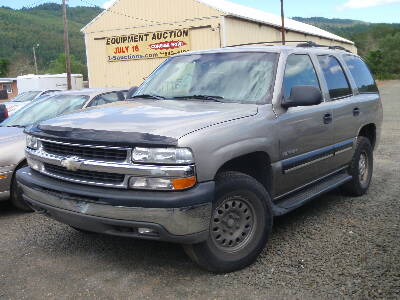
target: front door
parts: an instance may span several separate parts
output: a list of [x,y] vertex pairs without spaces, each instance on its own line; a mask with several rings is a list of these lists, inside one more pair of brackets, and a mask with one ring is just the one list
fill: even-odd
[[[294,107],[282,111],[277,118],[280,138],[281,174],[276,178],[274,196],[276,197],[294,190],[328,173],[331,168],[331,145],[333,141],[332,113],[331,106],[325,102],[320,103],[322,104],[312,106]],[[315,69],[311,59],[308,54],[293,54],[288,57],[285,69],[283,84],[283,92],[285,98],[289,98],[292,86],[305,85],[310,85],[321,89]]]

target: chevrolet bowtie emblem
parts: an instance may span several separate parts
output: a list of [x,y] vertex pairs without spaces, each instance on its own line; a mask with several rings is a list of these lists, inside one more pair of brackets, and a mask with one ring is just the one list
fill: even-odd
[[67,169],[67,170],[71,171],[75,171],[79,170],[83,163],[81,160],[80,162],[78,157],[70,157],[65,159],[64,158],[61,162],[61,165]]

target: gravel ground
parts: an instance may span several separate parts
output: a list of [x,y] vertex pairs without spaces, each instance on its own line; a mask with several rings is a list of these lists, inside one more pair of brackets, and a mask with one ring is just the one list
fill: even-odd
[[336,190],[289,214],[276,220],[273,234],[268,246],[255,264],[245,270],[225,275],[213,275],[201,270],[187,258],[178,245],[79,233],[68,227],[39,215],[20,213],[7,204],[0,204],[0,299],[69,299],[82,298],[117,299],[136,298],[198,298],[203,299],[233,297],[241,299],[254,298],[355,298],[400,298],[400,205],[399,201],[400,157],[400,81],[381,82],[385,117],[382,140],[379,148],[375,153],[375,166],[373,182],[368,194],[360,198],[344,197]]

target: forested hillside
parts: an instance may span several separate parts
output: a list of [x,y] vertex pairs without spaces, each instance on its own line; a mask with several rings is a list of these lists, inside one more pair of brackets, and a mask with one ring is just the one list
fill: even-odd
[[[0,7],[0,57],[9,60],[9,76],[15,76],[24,73],[33,73],[33,59],[32,46],[39,44],[37,51],[36,49],[39,70],[43,72],[47,70],[51,61],[57,59],[64,50],[63,41],[63,25],[61,5],[55,4],[44,4],[33,8],[17,10],[4,7]],[[87,7],[72,7],[68,9],[71,52],[74,56],[77,62],[83,64],[85,63],[85,49],[83,35],[79,30],[103,10],[101,8]]]

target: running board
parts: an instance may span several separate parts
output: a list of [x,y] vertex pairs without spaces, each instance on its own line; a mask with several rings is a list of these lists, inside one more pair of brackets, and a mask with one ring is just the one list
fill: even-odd
[[278,200],[274,201],[273,206],[273,212],[275,216],[279,216],[287,213],[303,205],[307,202],[329,191],[334,189],[347,182],[353,178],[344,170],[323,179],[314,184],[303,189]]

